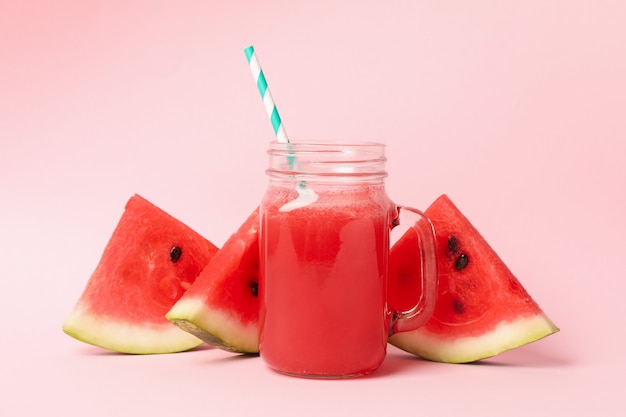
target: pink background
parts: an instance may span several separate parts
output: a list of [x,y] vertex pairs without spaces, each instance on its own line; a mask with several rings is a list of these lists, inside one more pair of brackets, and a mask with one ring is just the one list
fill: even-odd
[[[416,413],[420,415],[624,415],[623,392],[626,381],[624,299],[626,242],[626,3],[619,1],[336,1],[199,2],[131,1],[0,1],[0,229],[1,279],[0,416],[65,415],[69,416],[142,415],[327,415]],[[257,204],[265,188],[265,150],[272,133],[242,51],[254,44],[291,139],[368,139],[388,144],[388,191],[396,201],[424,208],[441,193],[447,193],[479,229],[562,331],[556,335],[475,365],[447,365],[421,361],[392,348],[381,370],[370,378],[338,382],[292,379],[269,372],[259,358],[244,359],[210,348],[177,355],[135,356],[112,354],[81,343],[63,334],[60,327],[83,289],[129,197],[137,192],[220,245]]]

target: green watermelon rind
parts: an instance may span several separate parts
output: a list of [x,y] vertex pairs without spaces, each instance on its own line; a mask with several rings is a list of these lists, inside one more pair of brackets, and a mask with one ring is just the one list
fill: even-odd
[[424,328],[420,328],[413,331],[395,334],[389,339],[389,343],[403,350],[428,360],[447,363],[468,363],[492,357],[507,351],[536,341],[559,331],[558,327],[542,312],[531,316],[518,319],[514,321],[501,323],[488,333],[474,337],[465,337],[454,340],[447,339]]
[[255,354],[259,352],[258,341],[258,323],[252,323],[248,325],[244,324],[238,319],[227,312],[212,308],[208,308],[203,299],[192,297],[186,298],[182,297],[166,315],[167,319],[180,328],[202,340],[208,345],[232,352],[237,353]]
[[63,331],[69,335],[83,342],[99,347],[122,353],[135,354],[151,354],[174,353],[190,350],[201,345],[203,341],[168,322],[161,324],[131,324],[100,315],[91,314],[88,309],[79,304],[73,310],[63,325]]

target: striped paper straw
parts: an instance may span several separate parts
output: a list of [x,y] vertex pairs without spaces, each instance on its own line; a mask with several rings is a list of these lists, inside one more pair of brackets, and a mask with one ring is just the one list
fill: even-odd
[[[253,46],[248,46],[244,51],[252,73],[271,123],[278,142],[290,144],[276,107],[270,92],[264,75],[257,58]],[[313,203],[318,200],[318,196],[314,190],[306,186],[306,181],[302,180],[295,186],[299,197],[283,205],[278,211],[290,211]],[[298,170],[294,154],[289,153],[287,156],[290,168]]]
[[255,53],[253,45],[244,49],[244,50],[250,69],[258,88],[260,94],[263,100],[264,106],[270,120],[277,139],[280,142],[288,143],[289,141],[280,117],[267,84],[265,77]]

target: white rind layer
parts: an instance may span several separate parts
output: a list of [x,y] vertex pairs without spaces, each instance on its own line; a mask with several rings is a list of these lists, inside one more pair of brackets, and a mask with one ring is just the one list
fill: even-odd
[[185,351],[201,345],[203,341],[188,333],[183,331],[170,323],[138,325],[121,322],[114,319],[94,315],[82,306],[77,305],[63,325],[63,331],[69,335],[83,342],[114,351],[132,354],[148,354],[171,353]]
[[240,320],[225,312],[207,307],[202,298],[182,297],[165,316],[168,319],[178,326],[195,335],[210,345],[233,352],[248,353],[258,353],[258,324],[242,324]]
[[395,334],[388,340],[391,344],[401,349],[432,361],[452,363],[467,363],[494,356],[506,351],[535,341],[559,331],[559,330],[545,314],[540,313],[534,316],[517,320],[513,322],[501,323],[492,331],[478,337],[466,337],[453,340],[431,332],[423,328],[408,332]]

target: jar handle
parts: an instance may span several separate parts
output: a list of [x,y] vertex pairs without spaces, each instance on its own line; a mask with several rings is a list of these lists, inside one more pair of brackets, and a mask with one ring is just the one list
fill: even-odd
[[397,206],[398,218],[392,227],[402,224],[408,224],[417,235],[418,239],[416,259],[420,260],[421,277],[414,277],[414,279],[421,279],[422,289],[420,298],[414,306],[404,311],[391,311],[392,319],[389,336],[399,332],[414,330],[424,325],[433,314],[437,297],[438,282],[436,252],[436,242],[434,228],[429,218],[422,212],[411,207]]

